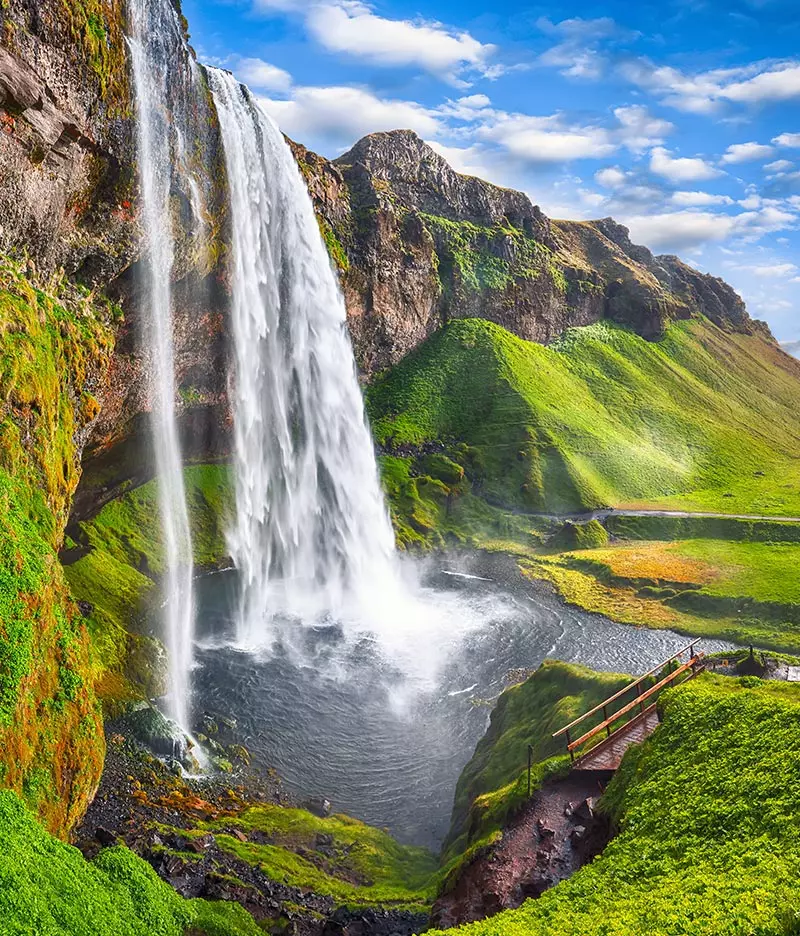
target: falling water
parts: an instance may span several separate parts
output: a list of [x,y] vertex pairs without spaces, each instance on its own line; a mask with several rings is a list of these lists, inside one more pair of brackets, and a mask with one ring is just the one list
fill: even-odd
[[247,646],[274,640],[280,621],[315,623],[326,620],[369,622],[368,630],[381,629],[375,611],[395,608],[402,590],[394,556],[394,537],[381,489],[345,320],[345,306],[316,221],[311,200],[290,149],[277,127],[258,107],[247,90],[226,72],[210,70],[210,82],[219,114],[227,164],[233,224],[233,323],[235,366],[232,395],[235,418],[236,516],[229,545],[243,583],[238,639]]
[[[169,714],[184,730],[189,728],[189,680],[192,663],[194,622],[191,538],[183,479],[181,451],[175,412],[176,388],[172,326],[171,281],[175,256],[170,205],[173,161],[181,139],[176,130],[180,122],[180,107],[167,111],[172,87],[192,87],[193,74],[180,75],[176,82],[175,50],[184,43],[173,4],[156,0],[130,0],[131,52],[137,112],[138,160],[142,201],[142,223],[150,242],[143,319],[145,347],[152,354],[151,419],[159,489],[166,565],[164,614],[170,677]],[[195,67],[187,60],[187,71]]]

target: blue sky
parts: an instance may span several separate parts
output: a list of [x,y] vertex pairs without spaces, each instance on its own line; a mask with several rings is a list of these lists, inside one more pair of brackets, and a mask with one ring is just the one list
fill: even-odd
[[633,239],[659,252],[677,253],[696,267],[727,279],[743,294],[753,315],[768,320],[780,340],[800,340],[800,7],[795,0],[665,0],[659,3],[620,2],[527,4],[506,0],[415,0],[414,4],[365,0],[183,0],[200,60],[228,67],[255,92],[286,133],[328,157],[339,155],[365,133],[402,127],[414,129],[459,169],[524,191],[552,217],[585,218],[613,216],[631,228]]

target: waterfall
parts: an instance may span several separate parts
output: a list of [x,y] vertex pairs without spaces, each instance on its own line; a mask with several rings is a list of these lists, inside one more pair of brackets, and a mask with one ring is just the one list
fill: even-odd
[[169,715],[185,730],[189,729],[190,672],[192,664],[194,623],[192,549],[176,414],[176,384],[172,326],[172,304],[171,285],[175,252],[171,203],[173,167],[183,148],[180,127],[187,89],[194,85],[193,65],[187,57],[186,74],[174,51],[183,48],[183,38],[173,4],[156,0],[129,0],[131,35],[129,39],[137,111],[138,163],[142,202],[142,226],[150,243],[142,315],[144,348],[151,356],[152,381],[150,391],[152,433],[159,490],[159,499],[164,541],[165,573],[164,625],[169,659]]
[[212,69],[208,75],[220,119],[231,199],[233,291],[232,321],[235,363],[231,392],[234,414],[236,487],[236,515],[228,542],[242,582],[238,640],[245,645],[269,644],[281,623],[353,622],[375,632],[402,591],[394,553],[394,536],[382,493],[347,328],[344,302],[316,220],[311,200],[291,151],[278,128],[230,73]]

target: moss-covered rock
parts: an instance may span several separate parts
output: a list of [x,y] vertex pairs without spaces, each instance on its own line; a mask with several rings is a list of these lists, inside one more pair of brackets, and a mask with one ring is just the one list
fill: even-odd
[[81,816],[99,779],[105,747],[95,698],[87,628],[72,600],[57,558],[71,497],[79,478],[79,443],[96,411],[93,393],[102,380],[112,347],[111,326],[113,311],[102,299],[73,290],[57,280],[47,284],[47,291],[31,285],[36,273],[6,261],[0,265],[0,544],[2,572],[0,638],[0,782],[20,793],[53,831],[64,834]]

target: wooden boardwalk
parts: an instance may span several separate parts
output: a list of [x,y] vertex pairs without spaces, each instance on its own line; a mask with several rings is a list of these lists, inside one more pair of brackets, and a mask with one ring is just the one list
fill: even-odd
[[577,771],[614,771],[618,768],[624,754],[630,746],[644,741],[658,726],[659,720],[656,708],[652,708],[637,716],[608,738],[604,740],[575,761],[573,769]]
[[[617,769],[626,750],[634,744],[640,743],[653,733],[658,725],[657,699],[665,689],[692,678],[704,669],[703,654],[695,651],[698,640],[694,640],[678,652],[554,734],[554,738],[564,736],[575,771],[612,772]],[[590,728],[591,722],[598,719],[599,723]],[[687,653],[689,658],[685,661],[681,657]]]

